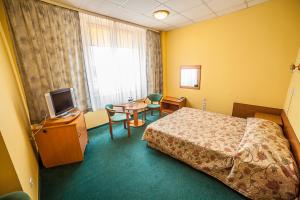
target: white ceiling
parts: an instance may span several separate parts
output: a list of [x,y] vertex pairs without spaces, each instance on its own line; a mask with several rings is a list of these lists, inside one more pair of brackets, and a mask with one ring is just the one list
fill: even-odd
[[[268,1],[266,0],[54,0],[64,4],[105,15],[137,24],[158,30],[162,30],[166,31],[181,27],[190,24],[210,19],[250,7]],[[163,20],[157,20],[152,15],[153,11],[164,9],[169,11],[170,15]]]

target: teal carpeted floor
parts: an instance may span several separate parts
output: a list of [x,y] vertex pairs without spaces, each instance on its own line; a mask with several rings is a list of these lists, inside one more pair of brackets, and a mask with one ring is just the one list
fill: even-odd
[[[130,138],[127,137],[127,130],[123,129],[123,124],[118,125],[114,125],[114,140],[110,139],[107,125],[93,129],[89,131],[89,142],[86,149],[84,162],[47,169],[43,167],[40,171],[41,177],[41,200],[56,200],[61,199],[80,200],[113,199],[132,200],[141,199],[157,200],[161,199],[168,200],[174,200],[178,199],[191,200],[199,199],[203,200],[228,199],[232,200],[245,198],[213,178],[203,173],[192,168],[187,165],[160,152],[147,147],[146,142],[140,140],[146,126],[138,128],[132,128],[132,134]],[[157,114],[154,116],[147,116],[148,124],[158,119]]]

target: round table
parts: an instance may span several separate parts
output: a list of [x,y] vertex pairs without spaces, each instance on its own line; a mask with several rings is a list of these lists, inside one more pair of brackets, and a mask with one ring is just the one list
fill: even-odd
[[139,127],[144,125],[145,123],[145,121],[138,118],[138,112],[142,110],[146,110],[144,109],[147,108],[147,104],[143,102],[132,102],[134,103],[130,103],[124,104],[125,108],[125,110],[132,111],[133,113],[133,117],[134,119],[130,121],[130,126],[135,127]]

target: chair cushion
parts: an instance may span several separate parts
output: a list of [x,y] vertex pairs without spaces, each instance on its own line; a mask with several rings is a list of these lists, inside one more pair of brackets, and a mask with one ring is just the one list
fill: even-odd
[[160,108],[160,105],[158,104],[148,104],[148,106],[147,107],[151,109]]
[[112,117],[111,115],[111,120],[115,122],[123,121],[127,119],[126,116],[126,114],[124,113],[115,113]]

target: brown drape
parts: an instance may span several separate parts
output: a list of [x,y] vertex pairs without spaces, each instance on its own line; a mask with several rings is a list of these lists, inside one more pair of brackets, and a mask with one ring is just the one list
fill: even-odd
[[75,92],[77,104],[80,110],[87,110],[89,103],[87,85],[84,67],[82,47],[80,32],[80,25],[78,12],[52,5],[36,0],[4,0],[10,24],[16,52],[17,56],[18,64],[22,78],[30,114],[30,118],[32,123],[38,122],[48,113],[44,96],[45,93],[55,89],[67,87],[73,87]]
[[163,87],[163,75],[162,60],[161,39],[160,33],[155,32],[150,30],[147,30],[146,35],[147,46],[146,47],[146,56],[147,76],[147,86],[148,94],[155,93],[161,93],[162,95]]

